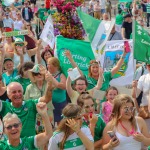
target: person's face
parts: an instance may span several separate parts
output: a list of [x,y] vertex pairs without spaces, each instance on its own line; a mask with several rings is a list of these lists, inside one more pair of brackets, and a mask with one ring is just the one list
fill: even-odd
[[31,25],[30,24],[26,24],[26,28],[29,29],[30,29]]
[[49,63],[48,62],[47,67],[49,72],[52,73],[52,74],[57,72],[58,71],[58,67],[55,67],[53,64]]
[[28,7],[28,2],[25,2],[24,5],[26,7]]
[[32,73],[34,77],[35,81],[39,82],[37,81],[43,81],[44,79],[44,75],[43,75],[39,73]]
[[132,103],[129,102],[129,103],[124,104],[121,108],[120,110],[121,118],[124,119],[128,120],[132,118],[130,117],[133,117],[135,109],[135,108]]
[[147,64],[146,67],[149,73],[150,73],[150,64]]
[[97,64],[95,64],[91,66],[91,70],[92,76],[98,76],[99,74],[99,65]]
[[84,100],[84,106],[83,106],[86,114],[93,113],[94,113],[94,103],[92,99],[86,99],[88,100]]
[[8,42],[12,42],[12,38],[10,37],[6,37],[6,41]]
[[6,135],[7,135],[9,140],[15,140],[20,139],[20,134],[22,126],[21,124],[17,119],[13,118],[11,119],[6,121],[4,125],[5,130],[4,130]]
[[14,106],[18,107],[22,105],[23,95],[23,93],[21,85],[15,84],[13,84],[10,88],[9,86],[10,90],[9,88],[10,92],[8,94],[9,99],[12,101],[13,106]]
[[16,14],[18,19],[19,18],[21,17],[21,14],[19,13]]
[[77,80],[75,87],[76,90],[80,93],[84,92],[85,91],[87,86],[86,85],[85,81],[83,80]]
[[107,100],[112,103],[113,101],[113,100],[118,93],[117,91],[112,89],[113,90],[109,90],[106,96]]
[[12,71],[14,66],[14,63],[13,62],[8,60],[8,61],[5,62],[4,66],[7,71]]
[[52,57],[52,56],[50,52],[46,52],[44,55],[44,60],[47,61],[48,59],[48,58]]

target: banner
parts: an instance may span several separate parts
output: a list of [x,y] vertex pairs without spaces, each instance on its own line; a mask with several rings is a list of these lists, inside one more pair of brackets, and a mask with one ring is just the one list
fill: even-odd
[[[118,41],[114,40],[116,41],[109,41],[107,42],[105,47],[104,52],[102,55],[100,60],[101,64],[102,65],[105,72],[112,70],[113,67],[115,67],[118,61],[122,55],[123,54],[124,46],[124,41],[122,40]],[[134,72],[134,66],[136,65],[133,65],[133,41],[131,40],[129,40],[130,48],[131,48],[131,52],[126,54],[126,56],[124,60],[124,62],[119,71],[115,74],[113,78],[114,78],[110,83],[111,85],[120,86],[124,86],[132,83]]]
[[54,32],[53,21],[51,15],[50,15],[47,20],[43,30],[42,31],[40,38],[46,43],[53,49],[55,44],[55,39]]
[[87,75],[88,73],[88,68],[90,60],[96,59],[95,58],[91,48],[91,44],[88,42],[83,41],[79,40],[68,39],[63,37],[64,36],[57,36],[56,41],[55,57],[57,54],[58,59],[59,59],[62,71],[65,75],[66,76],[68,76],[67,70],[72,67],[69,60],[68,59],[64,54],[64,52],[66,49],[70,51],[74,60],[77,64],[80,69],[82,70],[83,74]]
[[28,34],[28,30],[23,30],[19,31],[5,32],[3,33],[5,37],[18,36],[23,35],[27,35]]

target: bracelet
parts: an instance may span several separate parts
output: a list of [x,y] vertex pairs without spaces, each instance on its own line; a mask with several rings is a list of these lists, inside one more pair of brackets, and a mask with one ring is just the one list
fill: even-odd
[[125,56],[121,56],[121,59],[125,59]]

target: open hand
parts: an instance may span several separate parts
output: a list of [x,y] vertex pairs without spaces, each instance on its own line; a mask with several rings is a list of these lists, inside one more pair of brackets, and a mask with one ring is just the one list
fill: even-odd
[[73,119],[67,119],[67,121],[66,125],[72,129],[73,131],[78,132],[80,130],[80,126],[79,122],[77,122]]

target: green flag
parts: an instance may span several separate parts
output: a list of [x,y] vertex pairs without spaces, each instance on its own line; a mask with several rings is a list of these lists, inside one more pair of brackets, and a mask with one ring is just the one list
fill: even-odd
[[148,32],[135,21],[134,26],[133,43],[134,41],[134,58],[137,60],[145,62],[150,63],[150,37]]
[[82,41],[80,40],[76,40],[65,38],[62,36],[57,36],[56,43],[56,54],[60,62],[61,67],[62,71],[65,75],[66,76],[68,76],[67,70],[72,67],[69,60],[68,59],[64,54],[64,52],[66,49],[70,50],[71,53],[74,60],[77,64],[78,66],[83,72],[86,76],[88,73],[88,71],[89,61],[95,59],[94,55],[92,51],[91,46],[89,42]]

